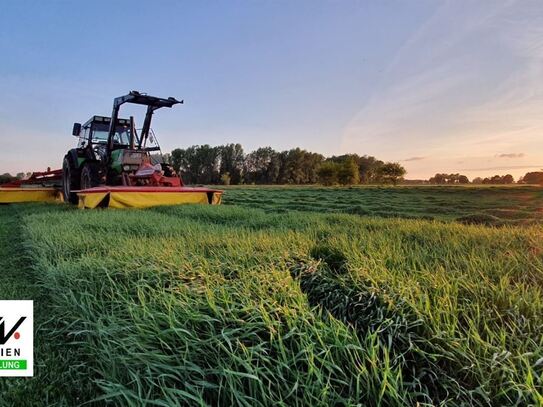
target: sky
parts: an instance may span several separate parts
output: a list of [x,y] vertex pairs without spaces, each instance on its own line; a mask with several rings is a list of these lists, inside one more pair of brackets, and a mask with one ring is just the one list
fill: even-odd
[[[439,172],[458,172],[472,177],[511,173],[516,177],[543,168],[543,1],[497,0],[254,1],[51,1],[0,0],[0,174],[60,167],[65,153],[77,143],[71,132],[73,122],[84,122],[94,114],[110,115],[113,98],[134,89],[157,96],[183,98],[186,104],[156,112],[153,127],[164,151],[197,144],[241,143],[247,152],[266,145],[281,150],[297,147],[327,155],[351,153],[372,155],[382,160],[400,162],[407,170],[409,179],[425,179]],[[124,113],[141,119],[143,111],[131,108]]]

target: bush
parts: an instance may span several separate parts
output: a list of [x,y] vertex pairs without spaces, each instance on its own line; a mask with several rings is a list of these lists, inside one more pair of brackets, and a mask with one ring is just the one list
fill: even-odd
[[229,173],[225,173],[221,175],[221,183],[224,185],[230,185],[231,179]]

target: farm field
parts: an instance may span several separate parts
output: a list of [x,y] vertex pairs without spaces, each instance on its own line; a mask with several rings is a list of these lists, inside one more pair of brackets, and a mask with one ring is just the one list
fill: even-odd
[[366,216],[374,216],[388,218],[407,218],[450,221],[455,220],[470,224],[503,225],[517,225],[540,224],[543,219],[543,188],[535,186],[398,186],[394,187],[380,186],[341,187],[294,186],[290,187],[276,186],[268,186],[240,187],[232,186],[226,188],[224,203],[258,208],[274,212],[291,210],[334,213],[348,213]]
[[0,403],[7,405],[102,405],[106,403],[128,405],[243,405],[247,406],[292,405],[543,405],[543,233],[540,224],[543,195],[540,188],[329,188],[229,187],[222,206],[183,206],[133,210],[77,210],[64,205],[37,205],[0,206],[0,264],[3,275],[0,299],[34,299],[36,316],[35,378],[28,380],[0,379]]

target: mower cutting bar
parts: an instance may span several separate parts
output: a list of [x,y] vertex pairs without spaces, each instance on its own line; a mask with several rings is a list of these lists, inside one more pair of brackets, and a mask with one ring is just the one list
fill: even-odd
[[19,188],[27,186],[28,187],[34,187],[47,186],[49,187],[60,186],[62,181],[62,169],[52,170],[48,170],[44,172],[33,172],[29,178],[25,179],[18,179],[9,183],[1,185],[1,188]]
[[62,199],[61,193],[59,189],[53,187],[49,188],[43,187],[44,188],[16,187],[10,187],[8,188],[0,187],[0,204],[18,203],[27,202],[50,202],[61,201]]
[[53,202],[62,200],[60,189],[62,174],[62,170],[50,170],[42,172],[35,172],[27,179],[16,180],[0,186],[0,204],[31,202]]

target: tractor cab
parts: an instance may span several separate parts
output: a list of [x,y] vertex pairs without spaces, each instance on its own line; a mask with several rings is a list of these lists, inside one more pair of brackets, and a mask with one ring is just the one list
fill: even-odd
[[[78,148],[84,148],[89,145],[107,145],[107,143],[111,118],[102,116],[93,116],[84,124],[74,123],[72,134],[75,136],[79,137]],[[132,136],[130,125],[130,120],[124,119],[118,119],[115,129],[114,140],[115,145],[128,147],[130,144],[130,140]]]
[[[104,163],[107,159],[107,153],[108,137],[111,118],[102,116],[93,116],[87,122],[82,125],[79,123],[74,123],[72,134],[78,138],[77,149],[86,153],[85,156],[90,159]],[[130,120],[124,119],[118,119],[113,138],[113,149],[126,149],[130,147],[132,137],[136,137],[136,134],[131,132]]]

